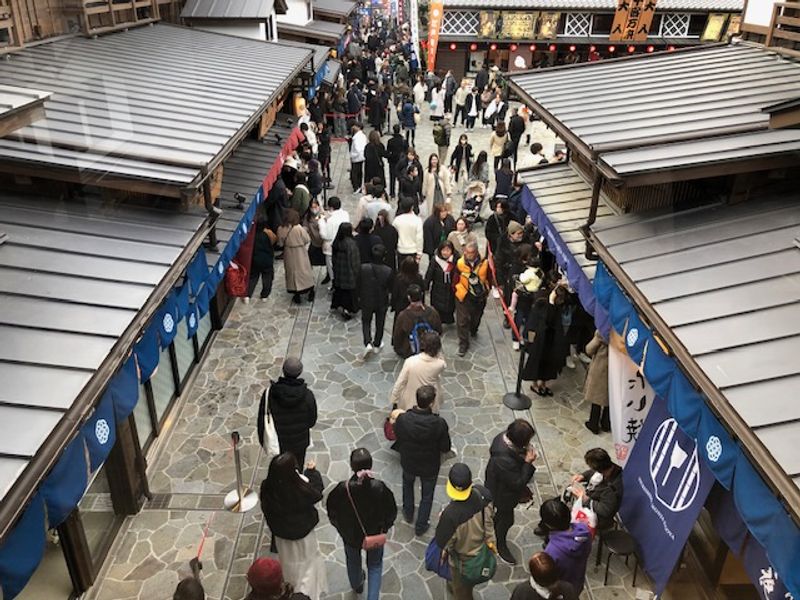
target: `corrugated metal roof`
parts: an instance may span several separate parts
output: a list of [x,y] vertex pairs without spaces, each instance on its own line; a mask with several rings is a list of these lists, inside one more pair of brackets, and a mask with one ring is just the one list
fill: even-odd
[[[312,59],[304,70],[311,73],[317,72],[328,59],[333,46],[313,44],[291,40],[280,40],[272,43],[279,44],[283,46],[291,46],[308,50],[313,52]],[[313,63],[313,72],[312,70]]]
[[334,59],[328,59],[327,63],[328,65],[328,69],[324,77],[323,82],[329,85],[334,86],[336,82],[341,71],[342,65],[341,61]]
[[347,17],[352,14],[358,4],[350,0],[312,0],[313,10],[342,17]]
[[656,169],[672,169],[704,163],[748,158],[753,151],[765,155],[792,149],[800,137],[800,130],[767,131],[770,116],[761,108],[795,97],[800,86],[800,63],[759,46],[747,44],[705,46],[679,52],[657,54],[536,71],[509,76],[516,85],[611,167],[627,174]]
[[187,0],[180,17],[187,20],[196,19],[268,19],[272,14],[274,5],[273,0]]
[[592,231],[686,348],[701,369],[746,422],[790,479],[800,483],[800,455],[797,451],[797,441],[800,437],[800,404],[796,401],[800,383],[800,250],[796,241],[800,236],[800,207],[793,193],[732,206],[722,205],[656,217],[630,215],[592,225]]
[[[604,10],[615,11],[617,0],[444,0],[444,7],[463,8],[487,8],[539,10]],[[657,11],[733,11],[737,12],[743,10],[744,0],[658,0]]]
[[50,92],[41,91],[32,89],[0,84],[0,118],[4,118],[18,111],[35,106],[41,103],[50,96]]
[[202,168],[222,158],[223,147],[273,99],[310,57],[310,51],[159,23],[93,39],[78,37],[35,46],[9,55],[0,64],[0,77],[7,83],[50,89],[54,94],[44,103],[47,117],[0,140],[0,161],[23,162],[184,186],[196,180]]
[[292,23],[278,21],[277,27],[280,39],[280,33],[288,34],[310,38],[318,38],[322,41],[328,41],[337,42],[344,35],[346,28],[346,24],[335,23],[327,21],[317,20],[312,20],[303,25],[299,25]]
[[89,197],[81,202],[59,202],[21,195],[0,195],[0,229],[9,235],[0,249],[0,368],[0,494],[1,500],[106,358],[119,337],[123,334],[204,221],[206,215],[112,207]]

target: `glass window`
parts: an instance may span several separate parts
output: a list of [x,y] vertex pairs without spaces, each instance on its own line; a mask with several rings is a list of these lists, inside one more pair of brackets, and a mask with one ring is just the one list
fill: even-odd
[[207,313],[200,321],[198,327],[197,334],[197,339],[199,346],[201,353],[204,345],[212,330],[212,326],[210,313]]
[[702,14],[692,14],[690,18],[688,29],[688,37],[697,37],[701,36],[705,29],[707,20],[707,16]]
[[145,386],[143,384],[139,386],[139,395],[138,400],[133,412],[140,446],[144,450],[152,433],[152,424]]
[[171,358],[169,352],[169,348],[164,348],[160,354],[160,358],[159,365],[155,373],[150,380],[156,409],[156,418],[160,422],[170,403],[175,394],[176,390],[171,364]]
[[79,503],[81,518],[87,542],[93,562],[103,561],[107,545],[110,541],[109,536],[115,535],[116,531],[114,524],[117,519],[112,502],[110,489],[107,477],[106,466],[105,464],[96,474],[87,491]]
[[195,358],[194,347],[191,339],[187,338],[188,327],[184,318],[178,323],[177,333],[173,341],[176,354],[179,377],[180,382],[183,382]]
[[596,13],[592,15],[591,35],[606,35],[610,34],[614,18],[614,13]]

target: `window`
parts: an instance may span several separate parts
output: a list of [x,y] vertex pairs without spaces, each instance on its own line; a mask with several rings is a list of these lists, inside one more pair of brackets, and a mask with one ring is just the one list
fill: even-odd
[[589,35],[591,20],[591,13],[567,13],[565,21],[564,32],[564,36],[581,37]]
[[145,449],[150,437],[152,433],[152,423],[147,396],[146,387],[140,384],[139,389],[139,395],[138,400],[133,412],[140,448]]
[[596,13],[592,15],[591,30],[591,35],[608,35],[610,34],[614,18],[614,13]]
[[[690,15],[679,13],[667,13],[662,16],[660,35],[665,38],[676,37],[687,37],[690,20]],[[651,31],[655,31],[654,27]]]
[[177,332],[173,341],[177,362],[179,381],[184,382],[189,370],[194,362],[195,358],[194,346],[191,339],[187,338],[188,328],[185,319],[181,319],[177,328]]
[[441,29],[441,35],[473,35],[477,33],[479,24],[479,15],[478,11],[459,10],[448,10],[444,10],[444,16]]
[[205,344],[212,330],[212,326],[210,312],[200,319],[196,336],[200,353],[202,354]]
[[688,37],[700,37],[703,33],[705,29],[707,21],[707,16],[702,14],[694,14],[690,16],[690,20],[688,30]]
[[176,387],[173,375],[171,358],[169,348],[164,348],[160,354],[159,366],[150,381],[156,410],[156,418],[160,423],[175,394]]

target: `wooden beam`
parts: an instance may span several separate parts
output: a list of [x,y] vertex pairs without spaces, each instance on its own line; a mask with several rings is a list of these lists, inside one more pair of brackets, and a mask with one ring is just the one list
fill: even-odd
[[40,104],[32,107],[16,111],[11,115],[4,118],[0,118],[0,137],[4,137],[17,130],[45,117],[45,113],[44,109]]
[[770,129],[780,129],[796,127],[800,126],[800,106],[791,110],[778,112],[771,114],[769,123]]

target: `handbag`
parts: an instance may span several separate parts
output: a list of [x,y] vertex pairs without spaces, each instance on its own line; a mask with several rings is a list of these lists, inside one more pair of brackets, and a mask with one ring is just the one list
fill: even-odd
[[270,405],[266,389],[263,393],[262,402],[266,402],[266,407],[263,424],[263,435],[262,448],[269,457],[280,455],[279,441],[273,418],[272,419]]
[[247,296],[248,282],[248,274],[244,266],[232,260],[230,264],[226,269],[224,279],[226,292],[233,297],[243,297]]
[[436,573],[440,577],[448,581],[452,581],[452,573],[448,557],[448,552],[440,548],[434,537],[429,543],[425,553],[425,566],[426,570]]
[[[495,554],[485,540],[477,554],[464,561],[457,557],[456,564],[462,580],[469,585],[476,585],[491,580],[496,572],[497,564]],[[485,509],[481,508],[482,527],[485,535]]]
[[383,427],[384,435],[387,440],[392,441],[396,441],[396,435],[394,430],[394,426],[392,422],[390,417],[386,417]]
[[345,485],[348,497],[362,531],[364,535],[364,539],[362,543],[362,549],[367,551],[382,547],[386,544],[387,536],[385,533],[381,533],[373,535],[368,535],[356,507],[351,494],[349,482],[348,481]]

